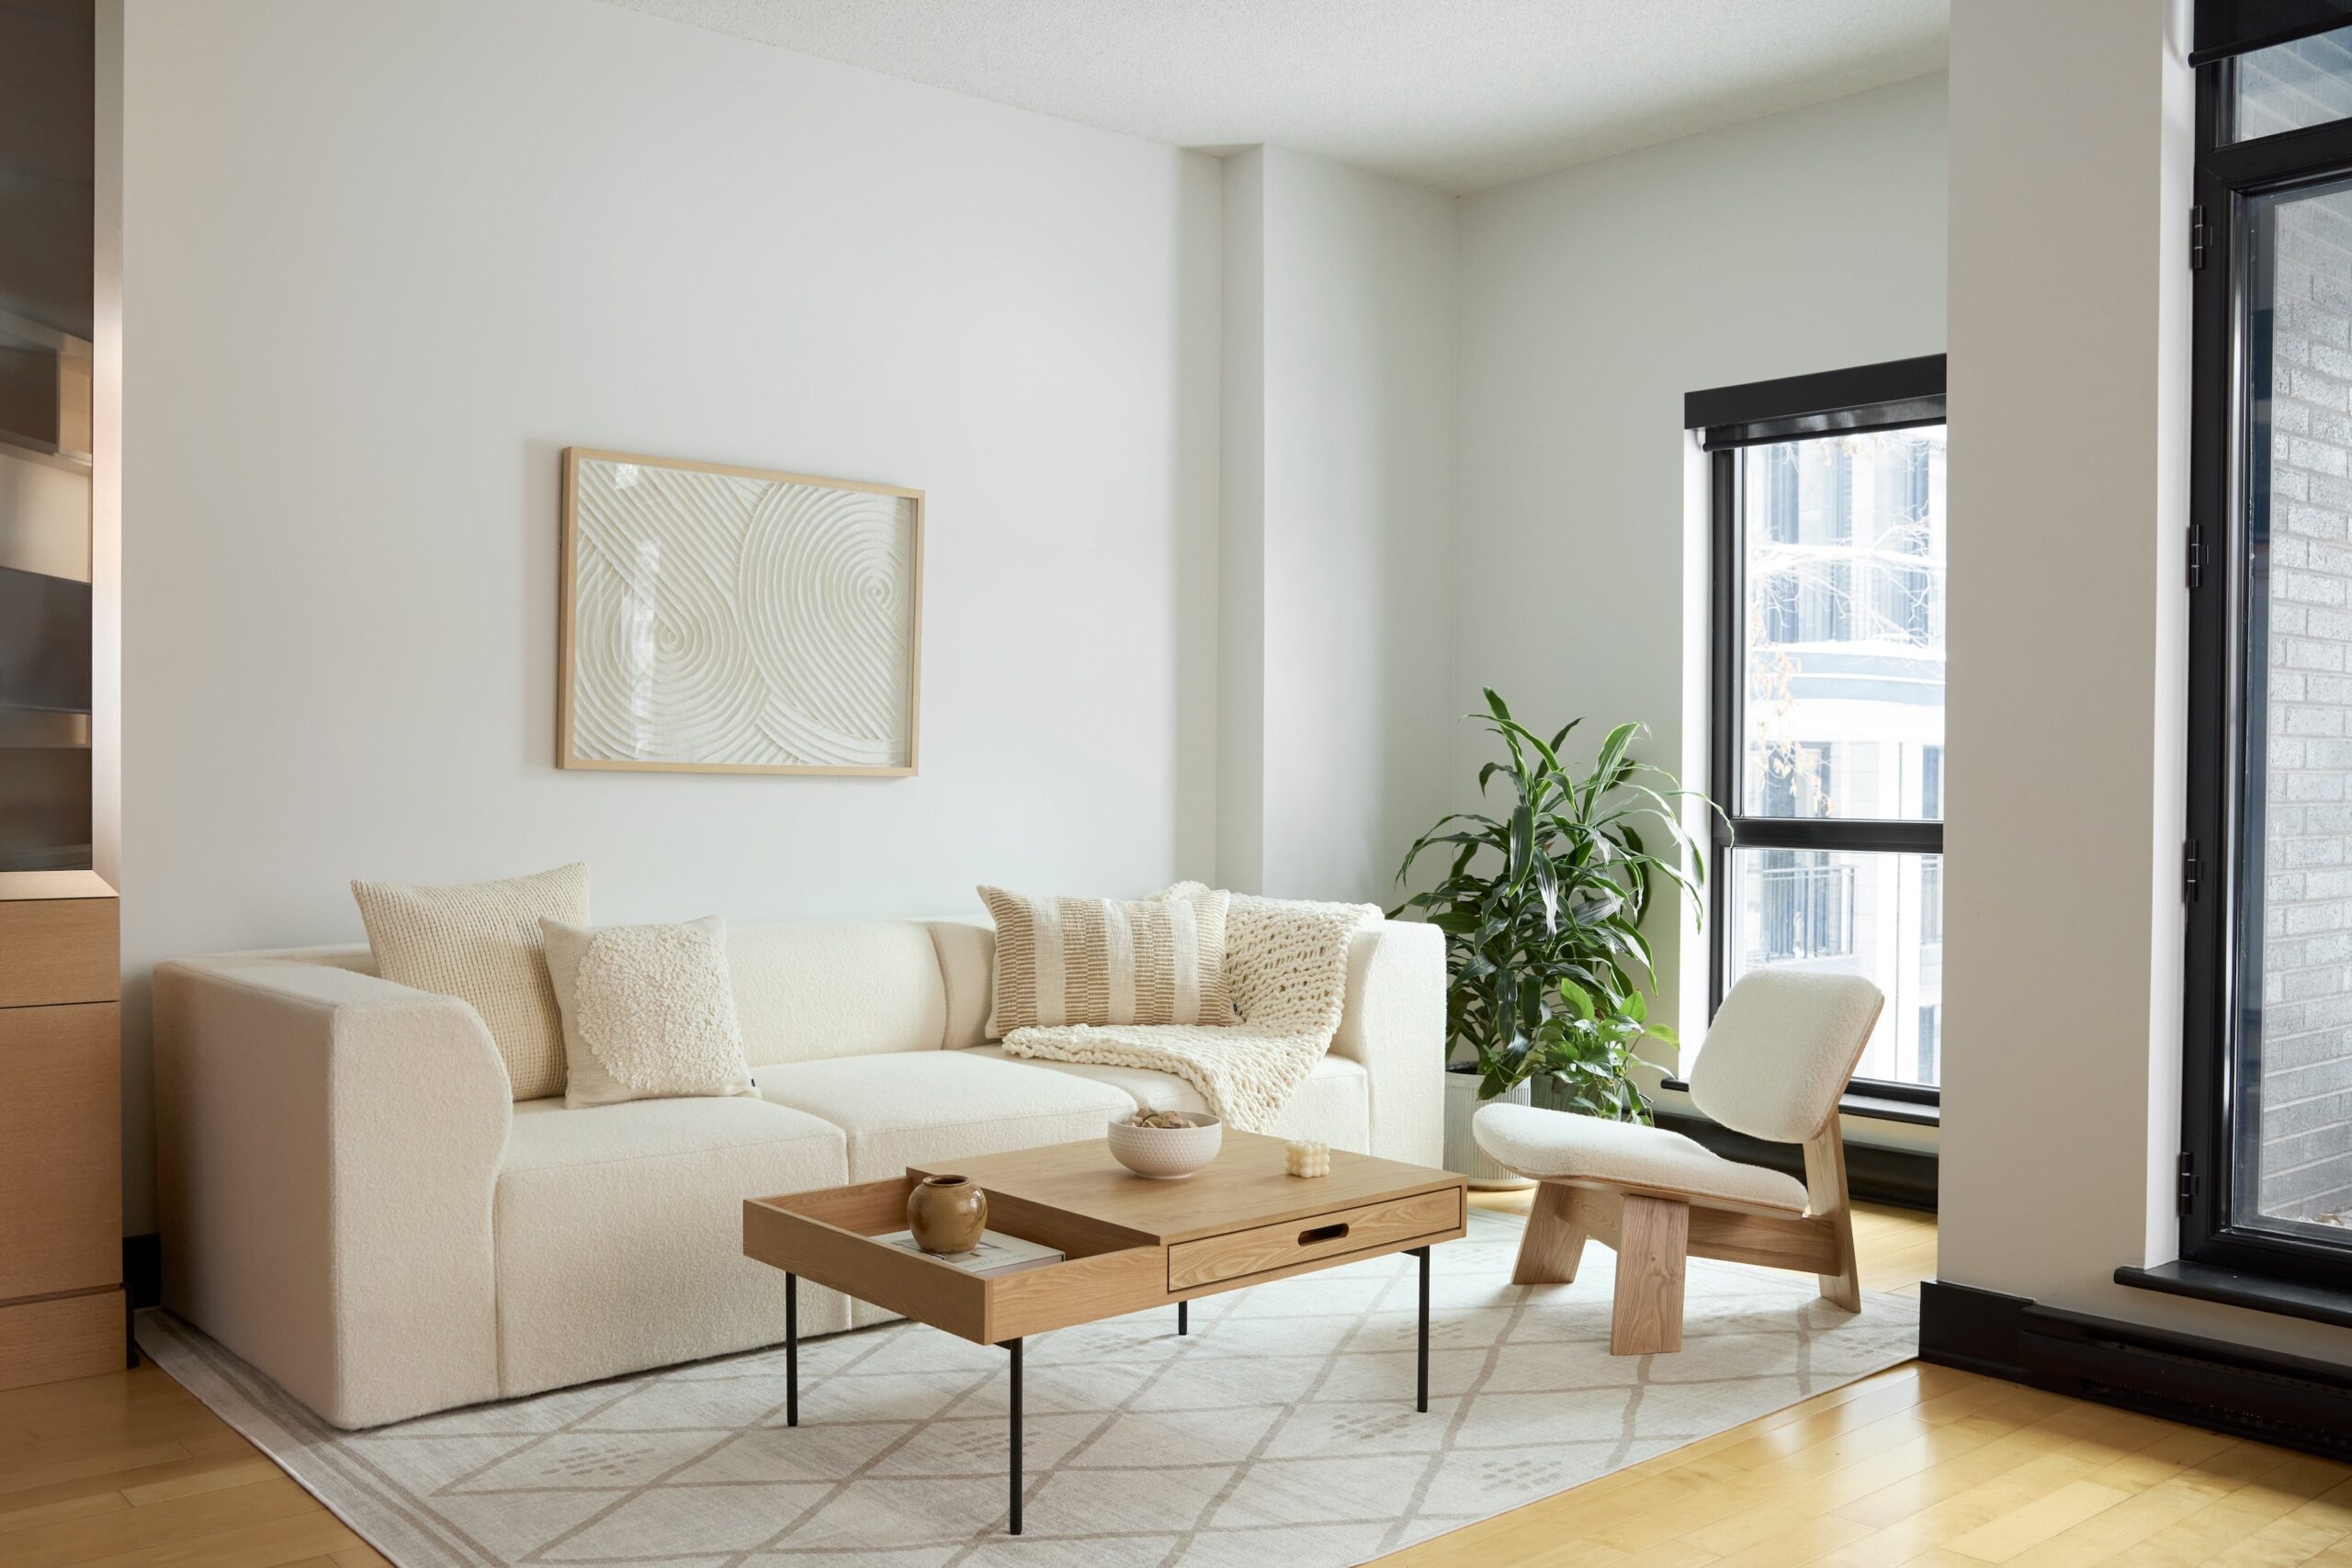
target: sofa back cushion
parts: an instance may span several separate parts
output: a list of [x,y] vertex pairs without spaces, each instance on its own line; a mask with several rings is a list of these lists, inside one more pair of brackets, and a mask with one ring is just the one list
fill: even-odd
[[[870,919],[728,925],[728,961],[747,1058],[752,1066],[869,1054],[981,1045],[989,1006],[994,940],[986,921]],[[363,944],[271,951],[266,957],[377,973],[372,954]]]
[[991,1010],[995,944],[994,927],[986,921],[940,919],[927,922],[933,934],[946,990],[947,1023],[944,1043],[950,1049],[978,1047],[988,1043],[985,1027]]
[[729,926],[728,958],[747,1060],[753,1066],[893,1052],[941,1049],[947,1034],[948,1001],[939,956],[930,928],[922,921],[874,919]]

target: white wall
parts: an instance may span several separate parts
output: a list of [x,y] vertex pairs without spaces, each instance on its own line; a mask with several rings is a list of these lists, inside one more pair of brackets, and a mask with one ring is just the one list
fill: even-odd
[[1954,8],[1951,48],[1951,604],[1945,991],[1951,1040],[1944,1094],[1939,1277],[2086,1313],[2340,1360],[2352,1355],[2352,1332],[2115,1286],[2112,1269],[2177,1255],[2171,1168],[2179,1144],[2182,914],[2178,887],[2184,753],[2189,272],[2186,263],[2193,85],[2182,58],[2183,8],[2132,0],[1973,0]]
[[[1586,755],[1613,723],[1640,719],[1655,732],[1641,754],[1704,788],[1704,534],[1685,513],[1690,487],[1681,399],[1690,390],[1936,353],[1945,348],[1945,130],[1943,78],[1928,77],[1627,154],[1465,198],[1462,206],[1454,713],[1478,706],[1480,687],[1496,686],[1521,717],[1545,732],[1581,714]],[[1704,951],[1685,916],[1652,920],[1664,983],[1661,1021],[1692,1027],[1703,1021]],[[1451,766],[1457,806],[1473,800],[1476,768],[1491,754],[1475,725],[1454,728]]]
[[[461,880],[589,858],[602,919],[719,912],[740,919],[967,908],[976,880],[1110,892],[1194,874],[1283,894],[1384,899],[1403,845],[1466,789],[1482,751],[1456,717],[1492,682],[1533,717],[1647,718],[1656,759],[1702,772],[1674,739],[1701,672],[1679,401],[1690,389],[1934,351],[1943,345],[1943,91],[1929,78],[1460,200],[1271,148],[1216,162],[577,0],[324,7],[292,0],[126,0],[125,947],[130,1230],[146,1229],[145,970],[175,953],[358,937],[349,876]],[[922,775],[902,783],[564,773],[552,769],[556,455],[576,443],[905,482],[929,490]],[[1678,942],[1661,941],[1672,1020]]]
[[[145,970],[173,953],[359,937],[347,878],[464,880],[589,860],[600,919],[960,909],[981,878],[1042,889],[1142,890],[1214,867],[1219,182],[1215,161],[577,0],[417,0],[357,7],[288,0],[130,0],[126,20],[124,628],[128,1230],[147,1230]],[[558,452],[571,443],[898,482],[928,490],[922,775],[899,782],[558,773],[553,757]]]
[[1217,596],[1219,641],[1215,880],[1224,887],[1263,892],[1266,615],[1265,547],[1266,423],[1265,276],[1265,149],[1250,147],[1222,160],[1220,510]]
[[1271,146],[1227,162],[1226,519],[1220,572],[1229,636],[1218,875],[1227,886],[1280,896],[1394,902],[1396,861],[1446,806],[1453,517],[1456,200],[1449,196]]

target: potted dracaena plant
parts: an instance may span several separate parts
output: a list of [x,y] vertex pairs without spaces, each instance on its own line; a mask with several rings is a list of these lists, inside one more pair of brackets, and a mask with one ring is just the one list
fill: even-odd
[[1477,778],[1482,797],[1499,774],[1510,786],[1503,814],[1451,813],[1414,842],[1397,874],[1401,884],[1426,852],[1445,857],[1442,878],[1404,900],[1391,914],[1419,913],[1444,933],[1448,956],[1449,1059],[1447,1122],[1447,1163],[1485,1187],[1525,1185],[1478,1151],[1468,1132],[1477,1106],[1498,1098],[1527,1103],[1531,1080],[1546,1082],[1551,1101],[1565,1109],[1615,1120],[1649,1122],[1650,1103],[1634,1076],[1644,1039],[1654,1037],[1679,1049],[1674,1032],[1647,1019],[1656,975],[1641,924],[1661,879],[1700,912],[1703,858],[1679,819],[1674,801],[1688,795],[1669,773],[1627,754],[1644,726],[1622,723],[1608,734],[1589,772],[1577,777],[1559,756],[1578,719],[1545,739],[1515,719],[1503,699],[1489,688],[1485,714],[1472,714],[1499,739],[1508,756],[1483,765]]

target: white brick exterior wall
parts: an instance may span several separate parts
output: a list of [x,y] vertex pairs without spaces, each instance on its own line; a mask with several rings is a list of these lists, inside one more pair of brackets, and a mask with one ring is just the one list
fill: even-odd
[[2265,850],[2260,1206],[2266,1214],[2302,1219],[2352,1209],[2352,199],[2335,197],[2283,205],[2278,221],[2278,296],[2273,320],[2269,689]]

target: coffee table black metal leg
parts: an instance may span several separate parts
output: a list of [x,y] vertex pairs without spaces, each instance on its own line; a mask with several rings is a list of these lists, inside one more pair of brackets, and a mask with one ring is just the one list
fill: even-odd
[[1010,1353],[1010,1505],[1009,1533],[1016,1536],[1022,1533],[1022,1510],[1023,1483],[1022,1456],[1022,1375],[1023,1340],[1017,1337],[1003,1343]]
[[1426,1413],[1429,1406],[1429,1346],[1430,1284],[1430,1247],[1425,1246],[1413,1250],[1419,1260],[1419,1315],[1417,1347],[1417,1412]]
[[1180,1301],[1178,1304],[1178,1324],[1177,1332],[1180,1337],[1188,1335],[1189,1329],[1188,1316],[1189,1311],[1189,1301]]
[[788,1272],[786,1276],[786,1336],[787,1390],[786,1412],[787,1427],[797,1427],[798,1404],[797,1276]]

